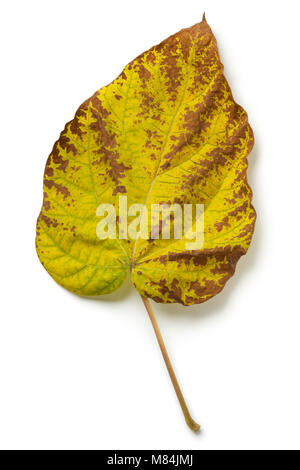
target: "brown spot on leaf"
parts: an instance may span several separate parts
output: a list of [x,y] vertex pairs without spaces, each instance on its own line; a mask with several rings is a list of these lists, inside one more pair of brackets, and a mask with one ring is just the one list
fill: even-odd
[[63,199],[67,199],[65,198],[71,195],[70,194],[69,189],[64,186],[55,182],[52,180],[46,180],[45,178],[44,183],[44,185],[50,189],[54,187],[56,190],[56,194],[60,194],[59,193],[63,195]]
[[49,227],[53,226],[54,228],[58,226],[58,223],[56,219],[52,219],[52,218],[47,216],[43,214],[41,214],[40,218],[44,221],[47,226],[48,227]]

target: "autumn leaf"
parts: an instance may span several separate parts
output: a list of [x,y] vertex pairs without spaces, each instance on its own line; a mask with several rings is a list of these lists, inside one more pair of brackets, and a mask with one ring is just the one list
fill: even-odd
[[[152,321],[148,298],[165,303],[177,302],[187,305],[204,302],[220,292],[229,278],[234,274],[236,263],[248,249],[254,229],[255,211],[251,204],[252,193],[247,181],[247,156],[253,145],[253,134],[249,125],[246,112],[234,100],[229,86],[224,76],[215,38],[204,17],[202,22],[181,31],[131,61],[112,83],[102,88],[80,106],[73,120],[66,124],[47,161],[44,178],[44,195],[43,206],[38,219],[36,243],[39,259],[46,269],[57,282],[74,293],[87,296],[108,294],[119,288],[129,271],[133,283],[144,300]],[[187,249],[187,238],[174,239],[151,238],[150,231],[147,238],[132,239],[121,237],[101,239],[97,236],[98,215],[96,210],[100,204],[112,204],[116,207],[119,229],[122,222],[118,207],[120,196],[126,196],[128,205],[139,204],[146,208],[140,219],[146,218],[147,211],[153,204],[204,204],[204,239],[202,249]],[[163,229],[159,224],[158,233]]]

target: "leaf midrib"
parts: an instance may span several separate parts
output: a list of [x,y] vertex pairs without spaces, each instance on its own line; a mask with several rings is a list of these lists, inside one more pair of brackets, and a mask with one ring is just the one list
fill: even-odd
[[[154,177],[148,191],[144,205],[144,208],[140,219],[142,222],[145,212],[147,206],[153,186],[158,176],[158,173],[163,155],[170,137],[176,118],[184,101],[186,93],[187,87],[191,73],[195,50],[195,41],[193,41],[193,45],[192,50],[190,54],[190,58],[187,76],[185,81],[181,99],[180,100],[177,107],[167,133],[165,139],[159,158]],[[131,267],[133,266],[135,258],[135,254],[138,240],[137,238],[134,245],[133,250],[131,261]]]

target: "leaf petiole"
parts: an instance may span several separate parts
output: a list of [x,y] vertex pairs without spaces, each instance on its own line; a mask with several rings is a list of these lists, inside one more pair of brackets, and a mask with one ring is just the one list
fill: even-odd
[[186,422],[190,429],[196,432],[200,429],[199,424],[195,422],[191,416],[182,393],[169,357],[161,334],[154,314],[148,299],[142,296],[141,296],[144,304],[147,311],[155,333],[157,340],[165,362],[167,369],[175,391],[181,407]]

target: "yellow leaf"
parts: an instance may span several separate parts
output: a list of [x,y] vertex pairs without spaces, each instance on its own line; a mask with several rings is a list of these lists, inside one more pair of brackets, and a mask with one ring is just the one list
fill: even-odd
[[[37,252],[44,267],[58,283],[73,292],[83,295],[100,295],[112,292],[120,286],[129,271],[133,283],[142,296],[151,298],[158,302],[179,302],[185,305],[204,302],[219,292],[234,272],[237,261],[248,249],[254,229],[255,212],[251,204],[252,194],[246,179],[247,156],[253,145],[253,135],[244,110],[235,102],[223,73],[215,38],[204,18],[201,23],[182,30],[133,60],[113,82],[97,92],[80,106],[73,120],[66,124],[47,161],[44,178],[44,201],[37,225]],[[128,205],[141,203],[148,209],[154,204],[204,204],[204,243],[201,249],[187,249],[187,238],[177,239],[123,239],[99,239],[96,232],[99,217],[96,213],[99,204],[113,204],[118,209],[119,196],[126,196]]]

